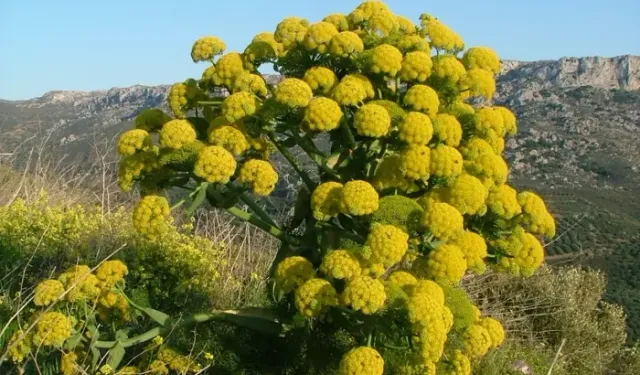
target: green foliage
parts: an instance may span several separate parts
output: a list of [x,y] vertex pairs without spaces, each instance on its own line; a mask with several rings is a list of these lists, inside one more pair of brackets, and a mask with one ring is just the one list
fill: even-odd
[[475,319],[474,312],[474,303],[463,289],[457,288],[450,286],[444,286],[443,289],[445,296],[445,303],[451,310],[454,316],[453,330],[462,331],[473,324]]
[[421,206],[414,200],[401,195],[389,195],[380,199],[379,204],[379,209],[371,215],[371,221],[383,224],[390,224],[398,227],[409,233],[417,232],[420,224],[419,223],[423,210]]
[[[487,355],[475,364],[473,370],[473,375],[520,375],[524,373],[523,368],[528,368],[531,375],[546,375],[554,358],[555,353],[553,349],[539,343],[531,342],[520,342],[509,341],[501,347]],[[586,374],[573,369],[561,359],[554,367],[553,375],[579,375]]]

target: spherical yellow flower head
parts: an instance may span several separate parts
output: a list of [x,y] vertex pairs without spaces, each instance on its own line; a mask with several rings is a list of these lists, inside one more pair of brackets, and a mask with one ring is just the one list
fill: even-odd
[[340,212],[344,214],[358,216],[371,214],[379,208],[379,195],[371,184],[362,180],[354,180],[346,183],[342,188],[340,192]]
[[373,348],[363,346],[354,348],[347,352],[341,359],[339,367],[339,375],[382,375],[384,372],[384,361],[381,355]]
[[356,106],[363,102],[367,98],[367,94],[365,86],[361,81],[353,79],[347,80],[342,79],[334,88],[331,95],[333,99],[341,105],[346,106]]
[[144,151],[126,157],[121,160],[118,172],[118,179],[119,185],[123,191],[131,191],[133,188],[135,179],[139,178],[143,171],[146,172],[151,172],[158,168],[158,163],[157,156],[154,152],[148,151]]
[[387,268],[392,266],[401,261],[403,257],[408,249],[408,243],[409,235],[399,228],[392,225],[379,224],[373,226],[368,236],[365,244],[370,250],[370,256],[368,260],[371,262],[383,264]]
[[254,95],[248,92],[239,92],[232,94],[224,99],[222,107],[222,113],[229,122],[232,123],[242,119],[247,116],[253,115],[256,111],[256,101]]
[[146,372],[151,374],[158,375],[167,375],[169,374],[169,370],[166,365],[166,363],[160,360],[153,360],[155,361],[151,362],[147,368]]
[[530,233],[526,233],[522,227],[517,227],[510,236],[501,238],[492,242],[492,245],[508,256],[502,257],[496,267],[499,271],[508,271],[514,275],[530,276],[539,268],[544,260],[544,250],[539,240]]
[[414,331],[417,331],[417,344],[420,355],[424,362],[438,362],[442,356],[447,338],[447,333],[444,320],[442,318],[442,313],[443,309],[441,307],[429,315],[433,316],[426,322],[421,322],[414,326]]
[[281,55],[283,51],[283,46],[276,41],[273,33],[265,32],[256,35],[244,51],[243,56],[248,63],[253,65],[253,64],[262,62],[272,60]]
[[133,129],[123,133],[119,138],[118,145],[118,153],[123,156],[133,155],[138,151],[143,150],[151,145],[151,138],[148,132],[144,130],[140,129]]
[[109,291],[102,293],[98,301],[98,302],[102,307],[107,308],[112,308],[117,303],[118,299],[118,294],[115,293],[110,291]]
[[418,282],[409,289],[411,296],[418,298],[420,295],[429,297],[440,307],[445,307],[445,297],[443,289],[435,282],[431,280],[421,280],[416,281]]
[[114,286],[115,284],[124,279],[124,278],[128,273],[128,269],[126,265],[120,260],[110,260],[104,262],[97,268],[96,272],[96,276],[103,284],[104,288],[108,289]]
[[360,275],[361,269],[359,262],[351,253],[345,250],[335,250],[326,254],[323,259],[322,263],[319,270],[332,279],[349,280]]
[[70,302],[74,302],[78,300],[92,300],[98,297],[100,293],[100,282],[94,274],[92,274],[90,268],[85,265],[77,265],[72,267],[58,277],[58,279],[64,286],[68,292],[65,296],[65,299]]
[[237,77],[245,72],[243,59],[241,54],[233,52],[223,55],[215,64],[216,69],[212,77],[213,81],[216,85],[223,85],[227,87],[231,87]]
[[522,222],[529,226],[529,230],[533,233],[542,234],[548,237],[554,237],[556,226],[552,216],[549,213],[543,200],[539,196],[532,192],[528,191],[524,191],[517,195],[518,202],[522,208]]
[[423,37],[419,35],[404,35],[397,40],[395,44],[397,48],[406,53],[414,51],[431,52],[431,47],[428,41]]
[[441,55],[433,59],[433,76],[438,79],[450,84],[455,84],[465,75],[466,71],[464,65],[460,62],[456,56],[450,55]]
[[205,83],[205,86],[214,84],[213,80],[213,76],[214,76],[216,70],[215,65],[214,65],[207,67],[203,72],[201,78],[201,83]]
[[358,134],[364,136],[377,138],[382,137],[387,135],[391,127],[391,118],[387,110],[382,106],[375,104],[365,104],[356,111],[354,118],[354,125]]
[[193,61],[196,62],[210,60],[215,56],[223,53],[226,48],[226,44],[220,39],[214,36],[209,36],[198,39],[194,44],[192,48],[191,55]]
[[238,179],[239,182],[249,185],[256,195],[265,196],[269,196],[276,186],[278,179],[278,175],[272,165],[267,161],[256,159],[251,159],[244,163],[240,169]]
[[500,137],[504,137],[505,133],[504,119],[501,112],[497,111],[492,107],[483,107],[477,111],[473,123],[474,127],[474,131],[478,134],[482,135],[486,134],[492,130]]
[[430,116],[435,116],[438,110],[440,103],[437,93],[431,87],[424,85],[415,85],[408,89],[402,103],[414,110],[422,112]]
[[341,32],[349,30],[349,23],[347,18],[346,15],[338,13],[334,13],[329,15],[322,19],[323,22],[327,22],[330,23],[335,26],[337,30]]
[[353,279],[348,282],[345,289],[342,294],[342,303],[356,311],[360,311],[364,314],[368,315],[373,314],[382,309],[386,300],[386,295],[384,285],[380,280],[367,276],[360,276]]
[[370,1],[366,1],[360,4],[353,12],[349,14],[349,19],[353,25],[358,25],[369,20],[375,15],[379,13],[390,12],[390,9],[381,1],[374,0]]
[[37,306],[47,306],[56,301],[64,292],[64,286],[60,281],[56,280],[46,280],[41,282],[36,286],[34,294],[34,304]]
[[498,74],[500,71],[500,60],[497,54],[493,49],[486,47],[473,47],[464,52],[463,61],[466,67],[470,69],[477,68],[485,70],[493,74]]
[[359,259],[361,260],[361,276],[368,276],[374,278],[379,278],[387,271],[383,264],[379,263],[375,263],[367,262],[366,260],[362,260],[362,255]]
[[309,86],[312,90],[314,92],[322,94],[326,94],[331,91],[338,81],[337,77],[333,71],[325,67],[318,66],[312,67],[306,71],[303,79]]
[[495,80],[492,74],[482,69],[475,68],[467,71],[464,76],[462,76],[459,82],[462,98],[467,98],[471,96],[482,96],[489,100],[492,98],[496,90],[496,85]]
[[183,83],[176,83],[170,88],[169,93],[167,99],[169,107],[174,114],[178,118],[182,118],[186,117],[183,107],[188,103],[187,96],[187,86]]
[[39,317],[36,323],[34,336],[33,337],[35,343],[44,346],[48,346],[61,347],[68,338],[71,337],[72,331],[72,320],[60,312],[46,312]]
[[429,254],[426,266],[426,275],[431,278],[437,280],[445,280],[455,284],[461,280],[467,269],[467,264],[463,253],[457,246],[449,244],[444,244],[429,253]]
[[482,134],[482,138],[486,140],[490,145],[492,149],[496,155],[501,155],[504,150],[505,146],[505,142],[504,138],[500,137],[498,133],[497,133],[492,129],[490,129],[485,132],[487,133]]
[[210,183],[219,183],[226,184],[234,174],[237,164],[232,154],[220,146],[208,146],[201,149],[198,153],[194,167],[194,174]]
[[516,190],[507,184],[495,185],[489,191],[487,202],[488,209],[493,213],[506,220],[510,220],[515,216],[520,214],[523,211],[518,202]]
[[[359,82],[363,85],[366,94],[366,98],[374,98],[375,92],[373,85],[367,76],[360,74],[348,74],[342,78],[342,81],[347,81],[354,80]],[[380,101],[377,101],[377,104],[380,104]]]
[[430,165],[431,175],[434,176],[449,178],[455,177],[461,174],[464,165],[462,156],[458,150],[452,147],[441,144],[431,150]]
[[467,264],[467,268],[475,273],[480,274],[484,273],[486,270],[486,265],[484,259],[488,256],[487,245],[483,237],[473,232],[465,231],[459,235],[451,239],[449,243],[458,247],[463,253]]
[[456,52],[464,49],[464,42],[460,35],[444,24],[436,18],[427,14],[421,16],[421,22],[424,28],[424,31],[431,41],[431,45],[435,48],[450,52]]
[[492,345],[492,340],[488,331],[482,326],[478,324],[474,324],[467,328],[464,337],[464,352],[471,358],[478,358],[484,356],[488,352]]
[[309,104],[313,96],[313,92],[309,86],[305,81],[295,78],[287,78],[277,86],[274,93],[275,100],[281,104],[292,108],[305,107]]
[[446,201],[460,211],[463,215],[468,214],[482,214],[486,209],[485,201],[488,193],[487,190],[479,179],[468,174],[460,174],[455,180],[446,190]]
[[310,26],[307,31],[304,41],[305,48],[310,51],[316,51],[321,54],[324,54],[328,50],[331,39],[338,34],[338,30],[332,23],[324,22],[320,22]]
[[445,326],[445,330],[448,332],[446,333],[450,332],[451,328],[453,327],[454,321],[454,316],[450,308],[446,306],[444,306],[443,311],[443,318],[442,318]]
[[386,280],[385,280],[387,284],[397,288],[408,289],[418,283],[418,281],[415,276],[410,273],[406,271],[394,271],[388,276]]
[[433,125],[429,117],[422,113],[413,111],[407,114],[399,125],[399,136],[401,140],[411,145],[426,145],[431,139],[433,135]]
[[491,346],[494,348],[499,347],[504,341],[505,337],[505,333],[504,329],[499,321],[495,319],[490,317],[486,317],[481,320],[479,324],[485,328],[488,332],[491,338]]
[[189,143],[194,142],[197,138],[196,132],[193,126],[189,121],[177,119],[179,120],[172,120],[164,124],[160,132],[159,140],[162,147],[174,149],[179,149]]
[[395,77],[402,68],[403,57],[401,52],[394,46],[387,44],[382,44],[375,47],[371,50],[371,54],[369,58],[369,70],[376,74],[382,74],[391,77]]
[[364,45],[362,39],[355,33],[351,31],[343,31],[340,32],[332,38],[329,44],[329,52],[333,55],[340,57],[348,57],[360,53],[364,51]]
[[406,177],[413,180],[428,179],[430,172],[430,164],[431,150],[426,146],[419,146],[415,145],[404,149],[401,154],[401,169]]
[[400,78],[405,81],[410,82],[422,82],[426,81],[432,73],[432,61],[429,53],[418,51],[407,53],[402,62],[402,68],[400,72]]
[[295,304],[298,311],[305,317],[310,318],[317,317],[326,311],[329,307],[338,305],[338,295],[335,289],[327,280],[319,278],[314,278],[307,281],[295,290]]
[[309,105],[305,109],[304,119],[303,119],[306,130],[313,131],[330,131],[335,129],[339,126],[343,116],[343,113],[338,103],[331,99],[323,97],[316,97],[310,101]]
[[445,370],[444,375],[471,375],[472,372],[471,363],[468,357],[463,354],[460,350],[456,350],[452,357],[450,357],[449,361],[446,366]]
[[482,314],[479,308],[478,307],[474,305],[472,308],[473,310],[473,319],[474,323],[479,323],[482,317]]
[[276,42],[282,43],[285,49],[289,49],[293,47],[297,44],[303,42],[307,33],[309,26],[308,21],[297,17],[292,17],[282,20],[277,26],[274,34]]
[[[384,158],[380,164],[379,164],[372,182],[375,188],[380,191],[392,188],[407,191],[412,189],[415,185],[413,181],[405,177],[405,173],[403,169],[403,160],[401,155],[393,154]],[[413,163],[409,163],[410,165],[414,165]]]
[[426,207],[423,215],[421,219],[421,225],[437,238],[442,240],[446,240],[459,234],[463,229],[463,218],[459,211],[454,207],[446,203],[440,202],[434,202]]
[[230,125],[216,126],[212,125],[208,131],[208,136],[209,142],[213,145],[222,147],[234,155],[240,155],[250,148],[250,144],[244,134],[238,129]]
[[365,28],[367,30],[372,34],[376,35],[380,37],[384,37],[398,31],[399,27],[398,17],[391,12],[387,10],[381,10],[376,12],[367,20]]
[[311,206],[315,220],[327,221],[336,216],[340,213],[340,205],[343,185],[337,182],[326,182],[317,186],[311,197]]
[[78,357],[73,351],[68,353],[64,353],[61,357],[60,366],[60,372],[64,375],[74,375],[77,373],[76,368],[77,364],[76,363]]
[[457,147],[460,143],[462,136],[462,126],[455,116],[443,113],[437,114],[433,123],[434,136],[441,142],[448,146]]
[[232,88],[233,92],[245,91],[261,97],[267,97],[268,91],[265,80],[261,76],[256,74],[243,73],[238,75],[234,81]]
[[436,364],[418,354],[407,364],[400,366],[397,371],[397,375],[436,375],[437,372],[437,368]]
[[398,23],[398,27],[400,32],[406,35],[413,35],[417,34],[417,27],[413,22],[413,21],[408,18],[404,16],[396,16],[396,19]]
[[469,104],[462,101],[463,100],[456,100],[448,106],[442,109],[444,112],[452,115],[458,118],[467,115],[472,115],[475,113],[475,109]]
[[165,197],[154,195],[147,195],[140,200],[133,210],[133,225],[137,232],[150,236],[156,236],[165,233],[168,228],[168,220],[170,212],[169,203]]
[[283,259],[277,266],[274,277],[276,284],[281,291],[285,293],[289,293],[303,284],[307,281],[315,277],[315,271],[311,262],[305,258],[300,256],[293,256]]
[[503,118],[504,129],[506,133],[512,135],[516,134],[517,130],[517,119],[514,113],[506,107],[497,106],[493,107],[495,111],[499,112]]
[[22,330],[16,330],[12,335],[9,341],[9,346],[10,348],[8,352],[9,356],[14,363],[22,363],[25,357],[30,354],[31,350],[32,342],[32,334],[27,334]]

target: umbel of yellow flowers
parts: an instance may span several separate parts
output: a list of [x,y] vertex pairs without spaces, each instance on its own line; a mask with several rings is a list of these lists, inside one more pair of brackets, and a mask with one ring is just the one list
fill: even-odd
[[[499,321],[483,316],[458,286],[465,275],[493,270],[520,276],[531,276],[545,258],[541,239],[555,235],[555,224],[542,199],[531,191],[518,192],[508,184],[508,166],[503,157],[505,138],[517,132],[517,118],[509,109],[488,104],[472,107],[467,99],[482,96],[489,104],[496,89],[495,76],[500,72],[500,60],[493,50],[484,46],[466,49],[462,37],[431,14],[422,14],[417,22],[392,13],[382,1],[366,1],[348,14],[332,14],[315,23],[296,17],[285,18],[272,32],[259,33],[242,52],[226,52],[223,40],[209,35],[196,41],[191,54],[193,61],[207,64],[201,78],[173,84],[167,97],[174,119],[159,110],[146,110],[135,120],[135,128],[122,134],[118,149],[122,157],[119,180],[123,189],[130,190],[138,183],[143,197],[133,214],[135,227],[152,237],[167,229],[170,207],[162,191],[177,186],[191,192],[181,203],[193,200],[190,213],[204,200],[262,228],[283,241],[271,274],[281,302],[309,321],[335,321],[335,315],[367,318],[347,320],[354,335],[365,333],[360,345],[345,353],[339,365],[339,374],[380,375],[392,365],[384,360],[397,357],[385,343],[411,342],[392,371],[405,374],[470,374],[472,363],[503,342],[505,334]],[[270,160],[274,149],[282,154],[302,180],[293,219],[286,226],[270,217],[255,199],[272,194],[279,176]],[[271,63],[284,79],[274,87],[266,82],[257,70],[264,63]],[[309,156],[319,173],[307,173],[291,150],[294,145]],[[391,332],[383,330],[391,316],[405,322],[402,329]]]

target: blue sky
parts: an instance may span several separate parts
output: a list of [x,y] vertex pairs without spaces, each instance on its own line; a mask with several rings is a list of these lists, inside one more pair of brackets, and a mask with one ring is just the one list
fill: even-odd
[[[205,66],[193,64],[190,59],[191,44],[200,36],[217,35],[226,41],[230,51],[241,51],[257,32],[272,31],[283,17],[296,15],[316,22],[329,13],[338,12],[348,13],[359,4],[360,0],[209,0],[205,1],[185,0],[109,0],[105,1],[69,0],[2,0],[0,4],[0,99],[23,99],[39,96],[50,90],[91,90],[140,84],[151,85],[179,81],[189,77],[199,77]],[[393,11],[416,20],[422,12],[432,13],[460,33],[468,46],[485,45],[495,48],[502,58],[525,60],[554,59],[566,56],[613,56],[627,54],[640,55],[640,28],[637,17],[640,12],[640,0],[593,1],[589,0],[482,0],[431,1],[421,0],[387,0]]]

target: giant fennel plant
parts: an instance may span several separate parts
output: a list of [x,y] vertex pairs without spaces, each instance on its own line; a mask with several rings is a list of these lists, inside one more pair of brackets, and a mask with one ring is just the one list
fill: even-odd
[[[495,76],[500,70],[500,59],[490,47],[465,48],[463,38],[431,14],[421,14],[418,25],[406,17],[394,15],[382,1],[366,1],[348,15],[332,14],[316,24],[297,17],[284,18],[272,32],[259,33],[243,52],[225,52],[225,43],[213,35],[195,41],[190,57],[207,65],[200,80],[191,79],[172,85],[167,100],[173,116],[158,109],[144,110],[135,120],[135,128],[122,133],[117,149],[122,156],[119,178],[123,190],[132,190],[137,183],[142,197],[133,212],[133,224],[138,231],[152,238],[163,234],[171,224],[172,210],[180,205],[189,216],[205,202],[258,227],[282,241],[270,273],[275,307],[269,312],[255,309],[206,313],[184,319],[183,323],[221,319],[287,336],[311,326],[334,332],[347,332],[353,339],[334,369],[341,375],[470,374],[472,363],[502,343],[506,334],[499,320],[484,316],[458,285],[468,273],[479,274],[490,268],[517,277],[532,275],[543,262],[544,252],[541,240],[555,235],[555,224],[542,199],[531,191],[518,192],[508,184],[508,166],[502,156],[506,137],[517,133],[516,116],[509,109],[488,104],[496,89]],[[110,368],[117,369],[124,350],[134,345],[157,341],[172,320],[160,311],[140,309],[159,325],[140,335],[129,339],[125,334],[110,341],[74,339],[75,326],[63,312],[46,312],[47,327],[56,331],[42,344],[66,347],[70,339],[98,353],[94,355],[102,359],[106,354]],[[262,208],[261,199],[271,195],[280,179],[272,163],[272,152],[280,152],[301,180],[293,215],[285,222],[279,221]],[[99,268],[97,277],[104,287],[82,293],[94,293],[100,306],[110,306],[126,317],[128,299],[122,294],[111,294]],[[64,282],[46,281],[36,289],[36,298],[46,302],[52,292],[61,292]],[[262,64],[270,64],[284,77],[277,85],[271,85],[257,71]],[[176,370],[160,357],[138,371]],[[179,189],[186,192],[172,207],[164,194],[168,189]],[[37,324],[36,333],[19,337],[18,352],[28,347],[23,340],[42,340]],[[317,171],[304,167],[292,149],[296,146],[312,163]],[[38,297],[38,291],[48,290],[46,301]]]

